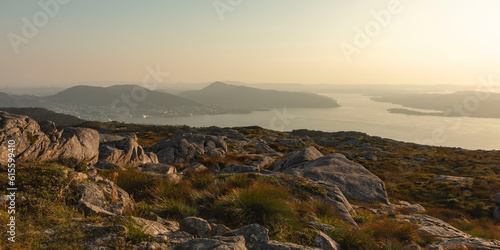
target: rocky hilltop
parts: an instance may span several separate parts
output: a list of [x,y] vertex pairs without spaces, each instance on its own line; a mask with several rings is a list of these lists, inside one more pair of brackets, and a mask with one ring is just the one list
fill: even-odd
[[3,247],[15,249],[47,248],[53,249],[357,249],[500,249],[499,233],[500,205],[500,153],[496,151],[472,151],[453,148],[438,148],[394,141],[355,132],[326,132],[302,130],[285,133],[254,127],[232,128],[199,128],[87,122],[75,127],[58,128],[51,122],[37,122],[28,117],[0,111],[0,164],[2,168],[1,184],[7,186],[8,140],[15,140],[16,180],[17,193],[13,196],[6,193],[0,196],[0,203],[7,208],[13,198],[18,212],[16,242],[7,241],[9,216],[6,208],[0,211]]

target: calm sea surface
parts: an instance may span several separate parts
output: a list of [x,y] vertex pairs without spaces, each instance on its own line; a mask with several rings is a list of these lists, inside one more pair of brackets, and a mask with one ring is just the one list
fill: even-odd
[[357,131],[376,136],[409,142],[413,142],[430,145],[457,147],[471,149],[500,150],[500,119],[459,117],[448,118],[437,116],[412,116],[401,114],[392,114],[386,111],[389,108],[396,108],[402,106],[386,103],[373,102],[369,97],[357,94],[342,94],[330,96],[340,103],[342,108],[322,109],[282,108],[269,111],[261,111],[247,114],[207,115],[188,117],[162,118],[136,118],[122,120],[128,123],[154,124],[169,125],[186,125],[196,127],[210,126],[229,127],[257,125],[266,128],[284,131],[290,131],[294,129],[306,129],[326,131]]

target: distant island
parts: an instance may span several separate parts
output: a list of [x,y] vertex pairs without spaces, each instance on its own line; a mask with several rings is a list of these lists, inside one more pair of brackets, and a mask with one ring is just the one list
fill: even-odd
[[401,114],[410,115],[429,116],[442,116],[446,114],[442,112],[435,113],[437,112],[422,112],[408,109],[400,108],[392,108],[386,110],[390,113]]
[[72,87],[53,95],[42,97],[31,95],[11,95],[4,93],[0,93],[0,107],[11,108],[19,108],[36,107],[71,115],[86,120],[110,121],[122,118],[171,117],[184,117],[196,115],[241,114],[246,114],[256,111],[268,110],[285,107],[294,108],[335,108],[340,106],[334,99],[316,94],[303,92],[294,92],[271,90],[266,90],[241,86],[231,85],[221,82],[215,82],[200,90],[186,91],[177,95],[164,92],[151,90],[137,85],[116,85],[108,87],[101,87],[81,85]]
[[500,105],[500,93],[479,92],[467,91],[458,92],[443,94],[412,94],[398,95],[394,94],[377,97],[373,97],[372,100],[379,102],[385,102],[402,105],[404,107],[438,111],[436,112],[422,112],[399,108],[389,109],[388,111],[392,113],[399,113],[411,115],[442,116],[447,116],[449,117],[458,116],[488,118],[500,118],[500,112],[498,108]]

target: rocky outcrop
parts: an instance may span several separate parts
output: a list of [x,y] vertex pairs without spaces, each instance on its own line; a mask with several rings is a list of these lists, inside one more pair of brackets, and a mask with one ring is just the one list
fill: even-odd
[[218,173],[222,174],[226,174],[245,173],[251,173],[260,172],[260,169],[256,167],[250,166],[241,165],[235,164],[231,164],[223,169]]
[[267,166],[271,165],[275,160],[273,157],[265,156],[263,156],[263,157],[249,164],[250,166],[255,167],[261,169],[266,167]]
[[177,228],[173,223],[162,223],[141,218],[135,217],[131,217],[132,222],[144,233],[152,236],[156,236],[164,234],[168,234],[179,230],[178,226]]
[[413,213],[418,213],[425,212],[426,210],[422,205],[418,204],[412,204],[414,205],[409,205],[404,208],[406,209]]
[[73,158],[79,161],[90,163],[96,163],[98,159],[98,149],[99,137],[97,131],[85,128],[66,128],[60,131],[55,130],[52,126],[44,124],[43,130],[51,134],[48,135],[42,131],[39,124],[27,116],[15,115],[0,111],[0,164],[5,165],[8,159],[8,141],[11,140],[15,141],[16,149],[17,162],[33,162],[51,160],[61,158]]
[[500,220],[500,192],[494,195],[493,201],[497,206],[493,208],[493,217],[496,219]]
[[265,140],[261,139],[252,139],[249,143],[248,147],[247,147],[247,152],[245,153],[250,153],[248,150],[252,148],[253,152],[272,157],[278,157],[283,155],[272,148],[267,144]]
[[281,145],[286,147],[293,148],[299,148],[305,146],[304,142],[298,138],[292,138],[288,139],[277,139],[276,142]]
[[191,171],[195,172],[202,171],[206,171],[208,168],[202,164],[196,162],[191,164],[181,172]]
[[86,236],[87,236],[83,243],[84,249],[103,249],[102,246],[106,245],[119,238],[124,238],[127,234],[128,230],[125,226],[119,225],[107,225],[103,223],[95,225],[89,224],[83,225],[80,227]]
[[39,126],[40,126],[40,130],[44,133],[49,136],[49,137],[57,132],[57,128],[55,123],[54,122],[45,120],[46,121],[42,121],[38,122]]
[[419,234],[427,236],[433,236],[442,238],[444,237],[448,238],[459,237],[470,237],[469,235],[457,229],[445,222],[441,220],[428,215],[418,214],[414,214],[410,215],[400,215],[399,217],[406,219],[412,222],[416,223],[421,226],[418,230]]
[[135,167],[142,164],[151,163],[158,163],[158,160],[155,154],[150,152],[145,152],[143,148],[137,143],[137,139],[134,134],[134,136],[128,136],[120,140],[112,141],[107,141],[100,139],[103,141],[99,147],[99,160],[122,166],[122,167],[127,166]]
[[173,249],[178,250],[210,250],[215,249],[226,250],[246,250],[245,243],[245,238],[242,236],[222,237],[224,236],[216,236],[211,238],[206,238],[194,239],[178,245]]
[[325,233],[328,233],[337,229],[334,226],[327,224],[315,221],[313,221],[308,223],[308,227],[309,225],[310,227]]
[[223,236],[244,236],[246,249],[253,250],[272,249],[293,250],[297,250],[314,249],[316,248],[307,247],[285,242],[270,241],[268,234],[269,230],[260,225],[256,224],[252,224],[237,229],[230,232]]
[[313,182],[323,187],[327,190],[327,196],[321,199],[333,206],[336,210],[341,219],[349,223],[351,226],[358,227],[357,223],[355,221],[352,216],[357,214],[356,212],[343,194],[337,186],[333,185],[323,182]]
[[217,136],[198,134],[183,134],[181,135],[176,135],[156,143],[153,147],[153,149],[157,154],[159,162],[168,164],[189,163],[201,156],[211,157],[224,158],[227,152],[227,145],[222,136]]
[[226,234],[231,231],[229,228],[222,224],[210,223],[205,220],[201,218],[195,217],[185,217],[180,223],[180,230],[188,233],[192,235],[200,237],[204,237],[221,236]]
[[370,172],[361,165],[351,161],[341,154],[334,153],[308,162],[304,164],[300,164],[295,167],[290,167],[283,173],[298,177],[302,177],[317,181],[321,181],[338,187],[346,198],[368,203],[373,202],[377,202],[389,204],[388,198],[384,184],[382,180]]
[[479,238],[470,237],[472,238],[441,238],[436,242],[431,245],[439,247],[442,249],[468,249],[489,250],[500,250],[500,241],[494,240],[490,240]]
[[314,147],[310,146],[302,150],[287,155],[287,159],[278,162],[273,165],[273,171],[284,171],[290,168],[300,168],[308,162],[323,157],[323,154],[320,152]]
[[441,247],[444,249],[458,249],[462,248],[469,249],[500,249],[500,241],[483,239],[474,237],[457,229],[449,224],[441,220],[428,215],[418,214],[414,214],[410,215],[398,215],[398,217],[419,225],[418,234],[422,236],[438,237],[438,241],[432,244],[434,247]]
[[24,161],[32,161],[36,159],[41,160],[48,160],[60,158],[73,158],[79,161],[91,163],[97,162],[98,156],[98,134],[95,130],[84,128],[66,128],[59,132],[58,132],[51,143],[42,154],[35,158],[33,153],[28,150],[18,157]]
[[245,239],[245,246],[250,250],[254,250],[265,249],[269,240],[268,234],[269,230],[260,225],[256,224],[251,224],[229,232],[226,236],[243,236]]
[[313,247],[304,246],[291,243],[287,242],[281,242],[270,240],[265,248],[261,248],[263,249],[270,250],[321,250],[321,249]]
[[494,196],[493,201],[494,202],[499,205],[500,205],[500,192],[498,194],[497,192]]
[[441,175],[433,178],[434,181],[439,182],[456,182],[468,185],[472,185],[474,180],[474,178],[466,177],[462,177],[445,175]]
[[81,192],[81,196],[76,207],[87,215],[112,216],[118,216],[123,214],[124,210],[133,208],[136,205],[129,195],[129,194],[112,182],[106,179],[104,179],[96,175],[89,177],[93,182],[84,183],[79,185],[77,189]]
[[124,170],[127,169],[123,167],[113,163],[107,162],[109,161],[100,160],[92,166],[94,166],[94,168],[105,170]]
[[177,169],[173,166],[167,164],[157,163],[145,163],[147,164],[140,165],[138,168],[139,171],[148,173],[156,175],[160,175],[173,174],[177,173]]
[[210,224],[205,220],[200,218],[194,217],[188,217],[183,219],[180,223],[180,230],[184,231],[193,235],[203,237],[207,237],[211,236],[212,230],[212,228]]
[[318,232],[316,237],[315,240],[316,245],[320,247],[321,249],[326,250],[337,250],[339,247],[338,243],[337,243],[327,235],[326,234],[322,232]]

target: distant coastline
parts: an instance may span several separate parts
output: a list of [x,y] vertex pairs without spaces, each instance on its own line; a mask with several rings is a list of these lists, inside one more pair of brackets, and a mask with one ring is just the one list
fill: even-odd
[[411,115],[424,116],[445,116],[445,113],[443,112],[435,113],[437,112],[422,112],[408,109],[402,108],[391,108],[386,110],[390,113],[399,114]]
[[[500,106],[500,93],[486,92],[458,91],[458,92],[443,94],[393,94],[371,98],[371,100],[378,102],[383,102],[401,105],[405,108],[394,108],[386,111],[391,113],[398,113],[410,115],[429,116],[465,117],[486,118],[500,118],[500,113],[498,109]],[[433,112],[424,112],[411,110],[406,108],[429,110]]]

